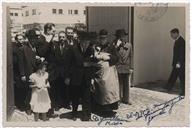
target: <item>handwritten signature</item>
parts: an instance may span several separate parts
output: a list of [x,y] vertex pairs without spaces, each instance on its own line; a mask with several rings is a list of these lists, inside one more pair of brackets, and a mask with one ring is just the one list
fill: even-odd
[[109,118],[99,117],[95,115],[93,115],[92,118],[92,120],[96,121],[97,123],[98,121],[98,126],[101,126],[99,125],[104,124],[106,126],[111,126],[112,125],[113,126],[122,125],[124,121],[125,122],[130,122],[126,119],[123,119],[118,116],[118,115],[114,117]]
[[127,114],[125,119],[119,117],[119,115],[118,115],[114,117],[108,118],[100,117],[96,115],[93,114],[92,116],[92,120],[98,122],[98,126],[102,125],[103,123],[106,126],[112,126],[123,125],[124,122],[131,122],[133,120],[138,120],[142,118],[143,119],[147,122],[147,125],[150,125],[151,121],[158,116],[162,115],[166,113],[167,113],[171,114],[173,106],[184,98],[183,96],[178,96],[166,102],[159,104],[154,104],[153,107],[144,109],[136,112],[131,112]]
[[164,114],[168,112],[170,114],[171,114],[173,106],[178,102],[182,100],[183,99],[185,98],[183,96],[180,96],[176,97],[166,102],[159,104],[152,105],[154,106],[151,108],[147,108],[143,110],[141,110],[137,112],[132,112],[126,115],[127,119],[133,119],[138,120],[142,118],[146,120],[144,121],[147,121],[147,125],[150,125],[151,121],[156,117]]

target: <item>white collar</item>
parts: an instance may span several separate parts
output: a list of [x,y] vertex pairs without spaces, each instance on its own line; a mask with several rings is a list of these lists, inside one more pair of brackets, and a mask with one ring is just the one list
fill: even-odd
[[54,35],[47,35],[43,33],[44,36],[47,42],[50,42],[53,36]]
[[176,41],[180,38],[180,34],[175,40]]

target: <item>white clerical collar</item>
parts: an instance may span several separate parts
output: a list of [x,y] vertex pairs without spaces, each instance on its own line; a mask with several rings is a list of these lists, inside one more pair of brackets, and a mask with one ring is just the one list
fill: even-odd
[[180,34],[175,40],[176,41],[180,38]]

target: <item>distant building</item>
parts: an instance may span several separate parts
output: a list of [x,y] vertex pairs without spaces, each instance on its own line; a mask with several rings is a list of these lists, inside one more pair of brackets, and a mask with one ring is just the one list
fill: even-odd
[[25,29],[29,29],[35,27],[39,27],[43,29],[44,24],[45,24],[48,22],[54,23],[56,26],[56,30],[58,31],[63,30],[68,26],[73,26],[80,23],[85,24],[86,20],[86,15],[85,6],[69,5],[59,4],[51,5],[50,7],[50,4],[46,6],[29,6],[23,7],[22,11],[23,19],[23,26]]
[[65,29],[65,27],[69,26],[73,26],[81,24],[84,25],[86,24],[86,10],[85,6],[81,5],[73,4],[67,4],[59,3],[61,4],[55,3],[57,4],[40,4],[21,6],[14,6],[16,7],[10,6],[11,27],[12,38],[14,37],[16,33],[22,33],[22,32],[32,28],[37,27],[43,30],[43,26],[48,22],[54,23],[56,26],[56,28],[57,32],[58,32]]
[[13,6],[11,7],[10,8],[10,17],[11,23],[10,25],[11,29],[11,33],[12,41],[14,41],[14,38],[17,33],[22,33],[23,31],[23,23],[22,14],[22,10],[21,6]]

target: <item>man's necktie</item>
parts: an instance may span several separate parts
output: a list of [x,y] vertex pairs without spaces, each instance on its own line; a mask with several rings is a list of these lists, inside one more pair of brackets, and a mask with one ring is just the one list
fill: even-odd
[[32,51],[36,53],[36,48],[34,47],[32,47]]
[[62,56],[63,53],[63,44],[60,44],[60,50]]

